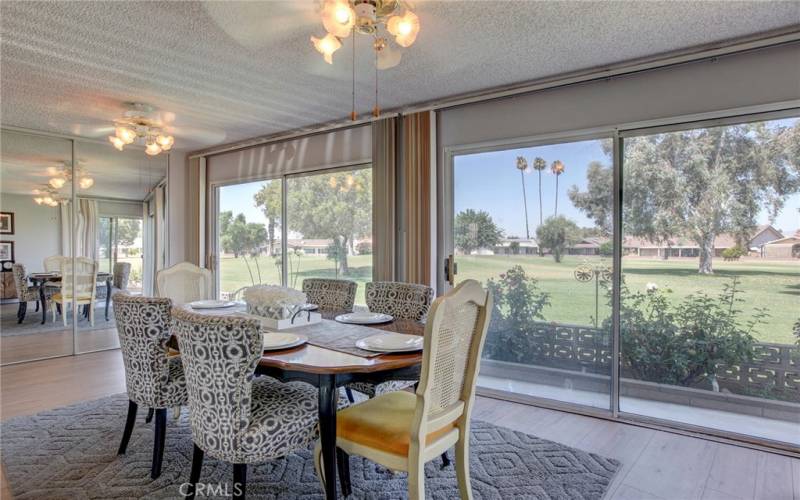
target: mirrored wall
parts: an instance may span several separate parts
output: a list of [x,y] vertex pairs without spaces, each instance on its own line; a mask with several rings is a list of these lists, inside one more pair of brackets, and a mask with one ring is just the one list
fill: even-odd
[[137,148],[120,152],[101,142],[77,141],[25,132],[2,130],[0,164],[0,259],[2,265],[0,362],[7,364],[119,347],[110,295],[121,289],[135,294],[151,294],[155,271],[166,261],[166,180],[168,161],[167,155],[149,156]]

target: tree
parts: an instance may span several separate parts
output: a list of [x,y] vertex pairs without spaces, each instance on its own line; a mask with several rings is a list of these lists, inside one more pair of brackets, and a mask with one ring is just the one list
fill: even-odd
[[454,231],[455,239],[455,246],[465,254],[469,255],[474,251],[483,248],[492,248],[498,244],[502,236],[502,231],[493,221],[488,212],[468,209],[457,214],[455,220],[455,227]]
[[576,224],[562,215],[563,216],[552,216],[547,218],[544,223],[537,228],[536,235],[538,241],[541,246],[548,249],[552,254],[556,263],[560,263],[562,255],[568,247],[576,243],[580,240],[580,230]]
[[557,216],[558,214],[558,191],[559,179],[560,175],[564,172],[565,168],[564,164],[559,160],[555,160],[551,165],[551,171],[556,177],[555,200],[555,204],[554,215]]
[[[744,241],[756,225],[758,213],[765,208],[773,220],[779,213],[787,197],[800,189],[800,123],[790,126],[761,123],[754,123],[666,133],[625,139],[623,229],[625,234],[641,237],[668,247],[676,236],[685,236],[692,239],[700,249],[699,274],[713,274],[714,241],[720,233],[729,232]],[[612,206],[608,199],[613,191],[611,167],[598,165],[591,169],[586,193],[572,187],[570,197],[575,205],[602,227],[610,228]],[[611,147],[606,145],[606,153],[611,156]]]
[[275,246],[275,232],[277,227],[281,224],[282,208],[282,193],[281,182],[278,180],[272,180],[264,183],[261,189],[254,196],[255,205],[261,209],[268,221],[267,229],[268,253],[271,257],[277,253]]
[[254,223],[247,223],[245,216],[241,213],[234,217],[230,211],[220,212],[220,244],[225,252],[233,253],[235,258],[243,258],[254,285],[256,281],[246,256],[253,257],[257,272],[259,284],[261,280],[260,269],[257,258],[262,246],[267,240],[266,230],[262,224]]
[[518,155],[516,163],[516,168],[520,171],[521,177],[521,182],[523,197],[524,213],[525,217],[526,233],[526,238],[530,239],[529,223],[528,218],[527,199],[526,194],[524,173],[528,170],[528,166],[527,162],[524,157]]
[[372,173],[369,168],[352,171],[344,171],[323,175],[304,176],[293,179],[287,193],[288,211],[291,215],[291,229],[302,234],[303,238],[313,238],[338,240],[341,246],[346,250],[338,262],[338,269],[343,276],[349,274],[348,256],[354,253],[354,238],[371,235],[372,209]]
[[540,157],[536,157],[533,161],[532,165],[533,169],[537,171],[538,175],[538,184],[539,204],[540,226],[543,222],[543,213],[542,190],[542,171],[547,167],[547,163],[544,159]]

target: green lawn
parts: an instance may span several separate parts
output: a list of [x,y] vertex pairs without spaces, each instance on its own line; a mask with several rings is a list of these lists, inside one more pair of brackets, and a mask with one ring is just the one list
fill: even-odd
[[[689,294],[702,291],[716,296],[734,276],[740,277],[741,298],[745,300],[739,307],[747,317],[758,307],[766,308],[770,316],[765,324],[760,326],[755,335],[761,342],[794,343],[796,339],[792,334],[792,325],[800,316],[800,264],[796,261],[761,262],[752,260],[725,263],[721,258],[714,261],[715,275],[698,275],[696,259],[667,260],[627,258],[623,260],[624,278],[630,291],[644,290],[648,283],[655,283],[661,290],[670,289],[672,300],[677,303]],[[541,289],[551,294],[551,305],[543,311],[547,320],[567,323],[590,324],[595,310],[595,284],[578,282],[573,275],[574,268],[583,261],[583,257],[567,256],[559,265],[549,256],[461,256],[457,258],[459,279],[473,278],[481,281],[498,275],[514,265],[522,265],[528,275],[538,278]],[[611,314],[601,289],[600,321]],[[610,264],[610,259],[589,258],[591,264],[603,261]]]
[[[129,290],[140,291],[142,287],[142,257],[120,257],[117,262],[127,262],[131,264],[131,273],[130,273],[128,286]],[[98,259],[98,270],[101,272],[111,272],[111,268],[109,263],[109,259]]]
[[[262,256],[255,259],[247,258],[253,277],[253,281],[243,258],[222,257],[220,261],[221,291],[232,292],[244,286],[249,286],[254,283],[275,284],[281,284],[280,270],[272,257]],[[333,261],[328,259],[324,256],[301,255],[292,257],[290,263],[289,281],[288,285],[293,288],[300,289],[304,278],[337,278]],[[372,255],[360,255],[348,257],[350,274],[344,278],[356,281],[358,285],[356,300],[357,304],[365,304],[364,294],[365,283],[372,280]],[[259,269],[261,279],[259,280]]]
[[[800,316],[800,265],[797,261],[774,262],[762,262],[751,260],[728,262],[716,258],[714,262],[715,274],[710,276],[696,274],[697,260],[668,260],[625,258],[622,263],[626,282],[630,290],[644,290],[647,283],[655,283],[661,289],[670,289],[673,301],[677,302],[692,293],[703,291],[709,294],[718,294],[734,275],[740,277],[744,301],[740,306],[746,316],[752,314],[757,306],[766,308],[770,315],[767,324],[761,326],[755,335],[762,342],[795,343],[791,330],[793,324]],[[484,282],[488,278],[495,277],[517,264],[522,265],[528,274],[538,279],[541,290],[551,293],[551,304],[543,313],[548,321],[590,325],[595,312],[595,284],[576,281],[573,274],[575,267],[583,261],[582,257],[566,257],[562,263],[556,264],[550,256],[458,256],[458,276],[460,280],[471,278]],[[294,272],[290,273],[290,286],[298,288],[305,277],[335,277],[333,262],[318,256],[299,256],[293,262]],[[221,262],[222,291],[231,291],[252,284],[243,259],[223,258]],[[350,257],[351,276],[346,277],[359,283],[357,303],[364,304],[364,284],[371,279],[371,256]],[[258,261],[263,283],[280,284],[280,273],[272,258],[260,257]],[[600,321],[611,314],[601,289],[599,305]],[[259,282],[255,265],[250,263],[256,282]],[[590,258],[591,263],[601,262],[601,258]]]

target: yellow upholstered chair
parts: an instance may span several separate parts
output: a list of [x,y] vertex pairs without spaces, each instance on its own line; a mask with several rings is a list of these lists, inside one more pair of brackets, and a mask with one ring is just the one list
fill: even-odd
[[[408,472],[409,498],[419,500],[425,499],[424,478],[424,464],[455,445],[457,478],[462,499],[472,499],[469,475],[469,425],[481,355],[492,308],[492,297],[475,280],[466,280],[446,295],[434,301],[427,320],[420,382],[416,392],[390,392],[339,411],[337,415],[337,443],[339,459],[345,462],[339,467],[345,496],[350,490],[348,454],[360,455],[393,470]],[[318,442],[314,455],[318,474],[323,482],[320,447]]]
[[[67,323],[67,306],[72,303],[74,295],[77,306],[84,305],[89,307],[90,324],[94,327],[94,304],[96,296],[96,286],[98,267],[97,261],[84,257],[78,257],[75,261],[74,268],[71,259],[62,259],[61,272],[62,279],[60,291],[52,295],[52,301],[61,306],[62,318],[65,327]],[[53,308],[53,323],[56,318],[56,308]]]

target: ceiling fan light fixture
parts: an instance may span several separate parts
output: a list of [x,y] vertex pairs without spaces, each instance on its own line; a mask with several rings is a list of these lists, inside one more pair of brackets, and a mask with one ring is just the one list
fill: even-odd
[[117,150],[122,151],[123,151],[124,147],[126,144],[123,140],[116,136],[108,136],[109,141],[112,143]]
[[332,64],[332,56],[334,52],[341,48],[341,43],[337,37],[330,33],[328,33],[324,38],[318,38],[311,35],[311,40],[316,50],[322,54],[324,59],[328,64]]
[[79,180],[79,185],[81,189],[87,189],[91,188],[94,184],[94,179],[90,177],[84,177]]
[[115,129],[115,133],[117,138],[118,138],[126,144],[130,144],[134,142],[137,136],[136,132],[132,129],[128,127],[122,125],[118,125]]
[[161,134],[163,135],[158,135],[156,139],[156,143],[160,146],[162,150],[166,151],[170,150],[174,143],[174,138],[170,135],[165,135]]
[[148,155],[153,156],[160,154],[162,151],[162,149],[154,139],[148,139],[145,149],[145,153]]
[[389,18],[386,26],[388,31],[395,37],[395,41],[402,47],[410,47],[415,41],[420,29],[419,17],[411,11],[407,11],[402,15],[395,15]]
[[329,34],[341,38],[345,38],[349,36],[355,23],[356,16],[355,12],[347,0],[326,0],[323,6],[322,15],[323,26]]
[[62,177],[54,177],[49,180],[49,185],[53,187],[54,189],[58,189],[62,188],[65,184],[66,183],[66,179]]
[[34,202],[38,205],[42,205],[44,201],[43,197],[34,197]]

